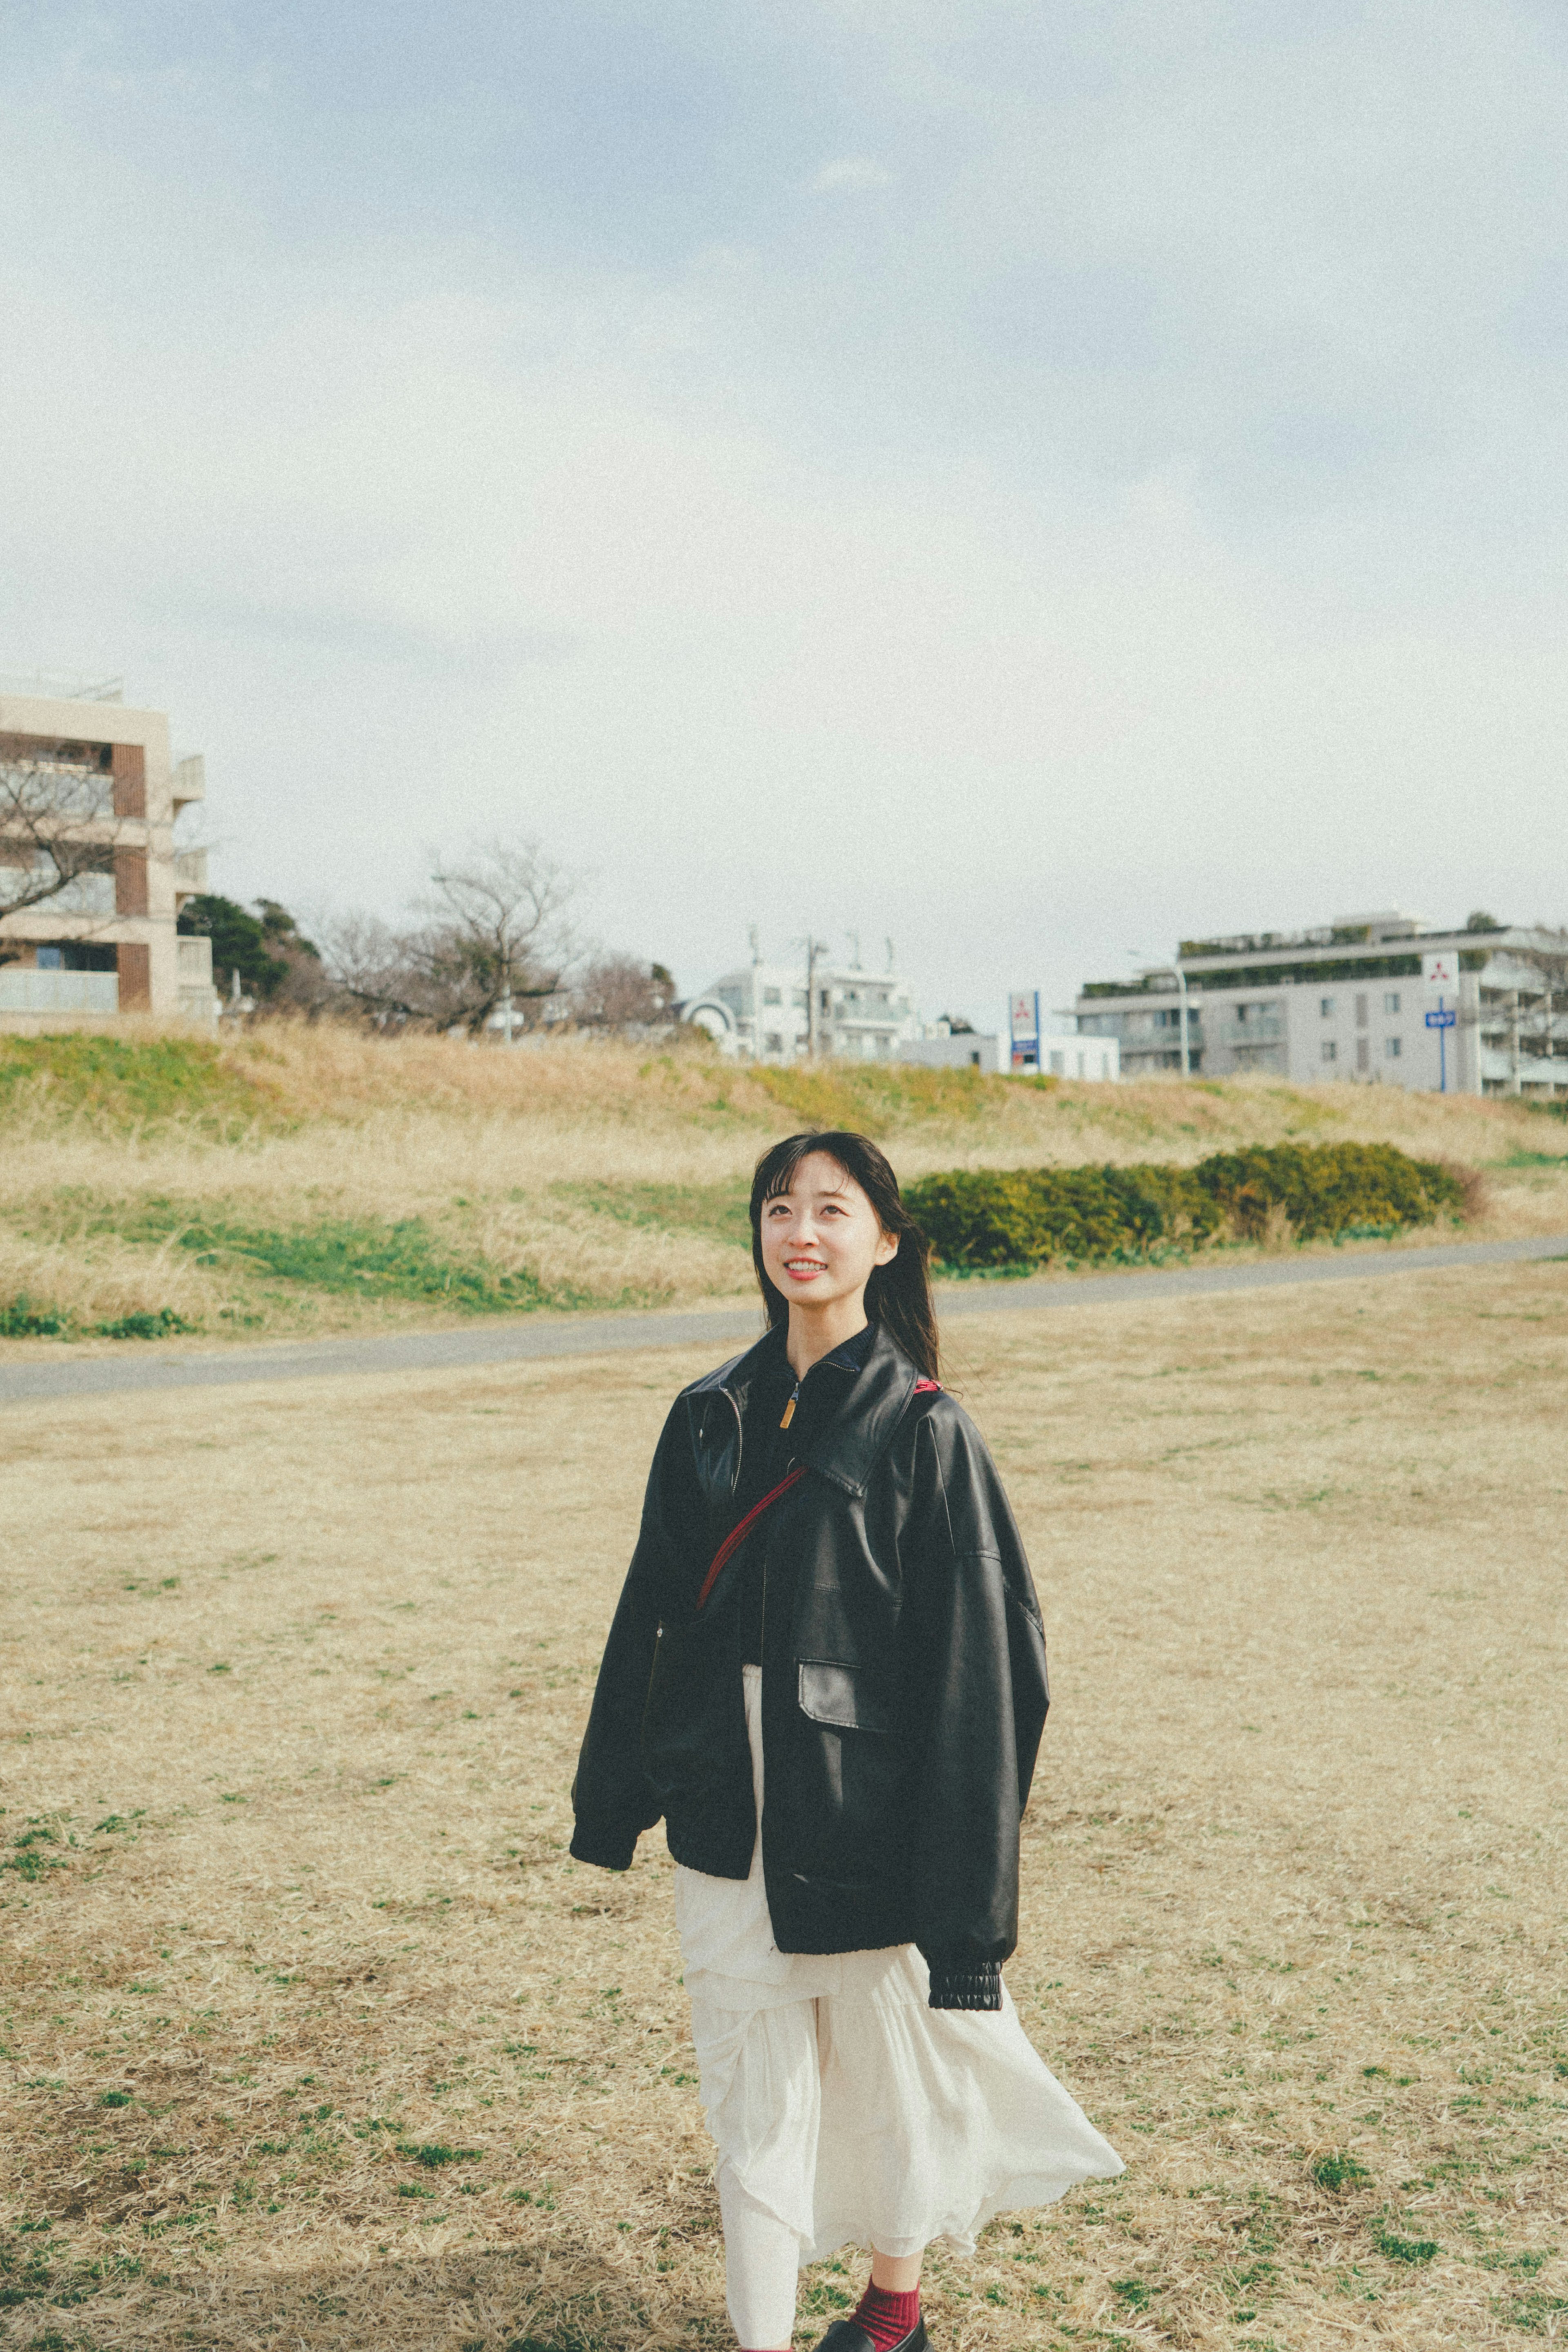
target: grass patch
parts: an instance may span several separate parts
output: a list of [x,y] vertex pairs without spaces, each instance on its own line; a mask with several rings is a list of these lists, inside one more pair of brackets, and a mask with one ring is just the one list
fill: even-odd
[[502,1271],[479,1257],[458,1255],[443,1244],[422,1216],[389,1223],[369,1219],[323,1217],[309,1224],[267,1227],[235,1220],[184,1216],[174,1203],[152,1201],[133,1222],[119,1226],[122,1238],[156,1242],[170,1239],[201,1264],[252,1275],[333,1297],[376,1297],[438,1303],[468,1314],[515,1313],[545,1306],[579,1304],[573,1296],[549,1292],[528,1270]]
[[749,1185],[740,1181],[712,1185],[590,1182],[559,1183],[552,1188],[556,1195],[629,1224],[646,1229],[691,1233],[750,1253]]
[[138,1309],[110,1318],[86,1319],[62,1307],[34,1305],[24,1294],[0,1307],[0,1338],[51,1337],[70,1339],[96,1337],[122,1339],[155,1339],[195,1329],[196,1324],[172,1308]]
[[93,1032],[69,1032],[33,1037],[0,1037],[0,1115],[15,1110],[24,1097],[33,1108],[65,1116],[87,1115],[118,1128],[187,1122],[207,1130],[226,1129],[276,1116],[268,1096],[210,1041],[173,1036],[131,1041]]
[[1385,2231],[1379,2234],[1376,2242],[1380,2252],[1390,2260],[1416,2266],[1425,2265],[1434,2259],[1438,2250],[1437,2242],[1431,2240],[1414,2240]]
[[1311,2166],[1312,2177],[1319,2186],[1335,2194],[1367,2184],[1373,2177],[1369,2169],[1348,2153],[1338,2152],[1320,2158]]
[[977,1126],[1015,1107],[1026,1092],[1049,1095],[1059,1090],[1061,1082],[1050,1076],[1016,1079],[986,1074],[973,1068],[932,1068],[908,1064],[873,1065],[831,1061],[777,1068],[761,1066],[747,1071],[748,1080],[803,1127],[851,1129],[880,1137],[914,1121],[935,1120]]

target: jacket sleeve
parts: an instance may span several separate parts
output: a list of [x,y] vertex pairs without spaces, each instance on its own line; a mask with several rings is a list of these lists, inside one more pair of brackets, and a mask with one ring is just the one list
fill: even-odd
[[661,1437],[650,1473],[639,1537],[607,1641],[571,1790],[575,1826],[569,1851],[577,1861],[623,1871],[632,1863],[638,1837],[659,1819],[663,1808],[643,1769],[642,1756],[643,1720],[673,1550],[673,1486],[682,1454],[687,1451],[685,1403],[678,1399]]
[[1001,1966],[1017,1943],[1019,1828],[1049,1704],[1044,1637],[1028,1561],[997,1470],[978,1432],[947,1402],[930,1416],[922,1437],[933,1449],[931,1506],[915,1559],[911,1607],[914,1729],[922,1748],[916,1854],[916,1938],[931,1969],[931,2006],[941,2009],[999,2010]]

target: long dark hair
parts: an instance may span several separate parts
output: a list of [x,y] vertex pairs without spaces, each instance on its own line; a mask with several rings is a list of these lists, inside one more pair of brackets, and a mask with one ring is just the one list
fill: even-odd
[[799,1133],[772,1145],[757,1162],[750,1199],[753,1259],[770,1328],[788,1322],[789,1303],[765,1272],[760,1236],[762,1211],[767,1201],[789,1191],[801,1160],[818,1151],[833,1160],[863,1191],[885,1234],[897,1238],[898,1253],[885,1265],[873,1269],[864,1296],[868,1318],[886,1330],[925,1377],[938,1379],[938,1339],[928,1273],[930,1244],[903,1203],[896,1177],[884,1154],[867,1137],[846,1129]]

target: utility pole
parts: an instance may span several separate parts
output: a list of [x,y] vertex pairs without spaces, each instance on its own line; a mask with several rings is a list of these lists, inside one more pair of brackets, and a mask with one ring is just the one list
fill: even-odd
[[808,1002],[808,1056],[814,1060],[818,1055],[819,1025],[816,976],[817,964],[826,950],[826,943],[817,940],[814,934],[807,933],[805,940],[807,991]]
[[1510,1004],[1510,1039],[1511,1070],[1510,1092],[1516,1097],[1521,1093],[1520,1022],[1520,992],[1516,986],[1511,992]]

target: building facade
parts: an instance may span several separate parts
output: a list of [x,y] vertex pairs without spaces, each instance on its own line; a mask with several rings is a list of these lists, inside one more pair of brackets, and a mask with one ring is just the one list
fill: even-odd
[[681,1017],[706,1030],[724,1051],[742,1059],[787,1064],[815,1051],[822,1055],[887,1061],[898,1058],[902,1045],[919,1036],[912,990],[895,972],[870,973],[857,965],[833,966],[818,961],[809,987],[805,968],[757,961],[726,973],[681,1007]]
[[[1185,980],[1188,1070],[1206,1076],[1274,1076],[1298,1083],[1328,1080],[1482,1094],[1568,1095],[1568,933],[1500,925],[1436,930],[1418,917],[1391,912],[1343,918],[1314,930],[1183,942],[1175,966],[1144,971],[1134,982],[1086,982],[1072,1009],[1080,1035],[1116,1038],[1127,1077],[1180,1072]],[[1424,960],[1438,954],[1458,963],[1458,987],[1444,995],[1423,982]]]
[[987,1075],[996,1075],[1003,1068],[1004,1059],[999,1034],[976,1031],[942,1018],[914,1037],[902,1041],[896,1049],[897,1060],[930,1067],[971,1068]]
[[[62,1014],[147,1013],[212,1020],[215,1013],[209,940],[176,936],[178,907],[206,887],[205,851],[176,852],[172,831],[181,810],[204,796],[204,765],[199,754],[173,762],[165,714],[124,707],[111,689],[18,694],[0,690],[0,908],[16,908],[0,915],[0,1017],[7,1027],[24,1027]],[[51,837],[73,870],[66,887],[27,907],[16,905],[33,872],[52,873]]]

